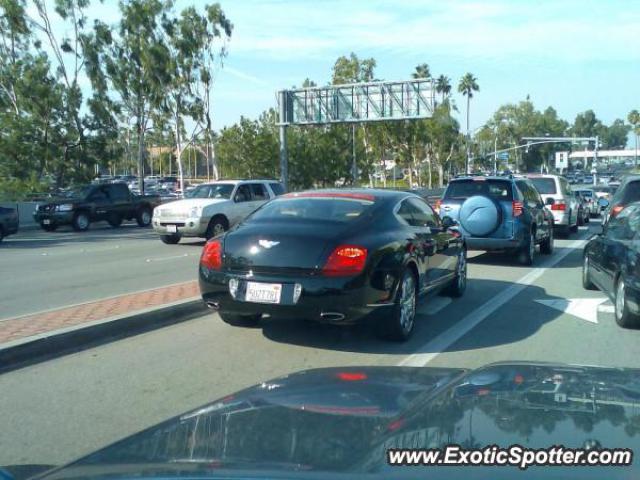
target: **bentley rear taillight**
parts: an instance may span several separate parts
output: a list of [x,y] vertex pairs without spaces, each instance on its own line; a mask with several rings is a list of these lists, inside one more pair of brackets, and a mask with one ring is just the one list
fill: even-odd
[[215,270],[220,270],[222,266],[222,245],[220,240],[213,240],[206,243],[203,250],[200,261],[200,264],[210,269]]
[[323,275],[328,276],[349,276],[356,275],[362,272],[366,263],[367,253],[367,249],[363,247],[350,245],[343,245],[336,247],[329,257],[322,271]]

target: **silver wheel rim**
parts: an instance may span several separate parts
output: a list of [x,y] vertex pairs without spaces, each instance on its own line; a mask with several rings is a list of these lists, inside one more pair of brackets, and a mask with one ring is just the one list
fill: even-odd
[[616,290],[615,305],[615,311],[616,317],[619,321],[622,317],[624,312],[625,306],[625,289],[624,280],[620,279],[617,286]]
[[216,223],[213,227],[213,232],[214,236],[216,236],[225,232],[224,226],[220,223]]
[[416,297],[413,276],[409,274],[404,277],[401,288],[402,288],[402,293],[400,301],[400,325],[404,333],[408,333],[412,329],[415,315]]
[[84,214],[80,214],[77,218],[77,224],[80,229],[84,229],[88,227],[88,223],[89,223],[88,217]]
[[146,210],[144,210],[141,215],[142,221],[145,225],[146,224],[150,223],[151,218],[150,213]]
[[464,249],[460,254],[458,264],[458,286],[460,291],[465,287],[466,283],[466,276],[467,272],[466,257]]

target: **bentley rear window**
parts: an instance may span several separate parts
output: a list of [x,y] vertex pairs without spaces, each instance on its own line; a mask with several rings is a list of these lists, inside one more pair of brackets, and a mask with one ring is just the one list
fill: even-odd
[[249,217],[248,221],[283,220],[304,221],[308,220],[346,223],[357,219],[374,205],[373,201],[355,198],[311,197],[282,197],[269,203]]

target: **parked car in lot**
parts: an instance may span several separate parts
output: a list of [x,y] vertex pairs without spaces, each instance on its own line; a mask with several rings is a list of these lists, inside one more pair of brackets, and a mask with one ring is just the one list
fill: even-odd
[[423,199],[416,195],[400,191],[347,189],[343,190],[319,190],[284,195],[268,203],[248,217],[236,228],[210,241],[205,245],[200,262],[200,287],[204,301],[218,312],[225,322],[233,324],[256,324],[263,314],[313,320],[340,325],[369,321],[374,323],[379,334],[385,338],[404,341],[413,333],[417,298],[424,293],[442,290],[452,296],[461,296],[466,288],[467,271],[465,243],[450,217],[444,222]]
[[609,202],[609,205],[604,214],[603,223],[607,222],[612,218],[619,214],[627,205],[640,200],[640,175],[630,175],[623,178],[619,186],[615,190]]
[[17,210],[18,209],[3,207],[0,206],[0,243],[6,236],[14,234],[18,232],[19,224],[19,218]]
[[558,175],[540,174],[530,174],[526,176],[533,184],[552,214],[554,219],[554,227],[561,229],[564,234],[568,236],[573,232],[577,231],[579,221],[579,209],[580,205],[566,179]]
[[112,227],[116,228],[120,226],[123,220],[136,220],[140,227],[150,226],[153,210],[160,202],[160,197],[152,195],[140,196],[132,193],[125,183],[114,183],[106,184],[91,185],[69,192],[65,198],[58,198],[51,201],[37,206],[33,215],[35,221],[46,231],[53,231],[63,225],[70,225],[77,231],[87,230],[92,222],[107,221]]
[[618,214],[610,219],[608,223],[604,225],[602,233],[593,238],[585,247],[583,259],[582,280],[583,286],[587,289],[598,288],[606,294],[614,304],[615,321],[622,327],[635,327],[640,326],[640,273],[638,269],[640,262],[640,203],[633,203],[625,208]]
[[525,178],[482,176],[456,178],[451,181],[445,191],[442,199],[435,204],[442,218],[449,217],[458,222],[468,248],[488,251],[505,250],[517,253],[520,262],[526,265],[532,265],[534,258],[536,245],[540,245],[540,252],[547,254],[553,253],[553,221],[540,196],[531,182]]
[[184,199],[164,204],[154,211],[153,220],[153,228],[160,236],[161,241],[167,244],[177,244],[182,237],[199,237],[208,239],[225,232],[243,219],[266,202],[283,193],[284,189],[280,183],[274,180],[225,180],[209,183],[201,184],[187,194]]
[[579,189],[575,190],[580,196],[583,200],[586,207],[589,217],[599,216],[600,212],[600,207],[597,201],[597,196],[593,189]]

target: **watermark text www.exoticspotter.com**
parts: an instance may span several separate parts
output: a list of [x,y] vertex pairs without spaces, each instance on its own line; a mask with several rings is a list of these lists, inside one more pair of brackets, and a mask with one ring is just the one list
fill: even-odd
[[527,448],[520,445],[512,445],[507,448],[502,448],[496,445],[492,445],[479,449],[466,449],[456,444],[436,449],[387,449],[387,460],[389,465],[396,466],[516,466],[523,470],[533,466],[627,466],[632,464],[633,458],[633,450],[625,448],[589,450],[568,448],[560,445],[542,449]]

